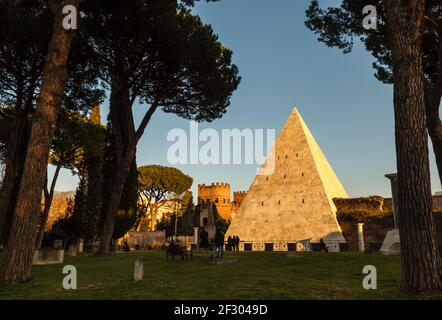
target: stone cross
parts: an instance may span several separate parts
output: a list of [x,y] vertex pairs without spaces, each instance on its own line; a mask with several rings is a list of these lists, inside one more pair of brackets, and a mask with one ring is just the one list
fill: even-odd
[[394,217],[394,221],[395,229],[398,229],[399,226],[398,221],[398,194],[397,177],[398,177],[397,173],[392,173],[394,174],[386,174],[385,177],[389,179],[391,184],[392,200],[392,205]]
[[134,282],[143,280],[144,272],[144,258],[140,256],[135,259],[134,266]]

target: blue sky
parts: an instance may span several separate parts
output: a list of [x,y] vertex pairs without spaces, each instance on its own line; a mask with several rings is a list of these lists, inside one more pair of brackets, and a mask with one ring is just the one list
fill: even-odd
[[[355,46],[353,52],[345,55],[336,49],[327,47],[316,40],[316,36],[304,27],[305,10],[309,4],[309,0],[280,0],[273,2],[262,0],[223,0],[216,3],[198,3],[193,12],[200,15],[204,22],[211,24],[221,41],[234,52],[234,62],[238,65],[242,79],[239,89],[234,93],[229,110],[223,117],[209,124],[201,124],[200,128],[213,128],[217,130],[233,128],[249,128],[276,129],[277,134],[284,124],[293,106],[297,106],[328,160],[350,196],[360,196],[375,195],[390,196],[389,182],[383,175],[395,171],[394,122],[392,101],[392,87],[378,82],[373,75],[372,58],[358,42]],[[189,132],[189,122],[161,111],[155,114],[138,146],[137,157],[138,165],[155,164],[169,165],[167,159],[167,151],[171,144],[166,139],[168,131],[179,127]],[[193,190],[195,195],[198,183],[229,182],[233,190],[247,190],[256,174],[256,165],[179,165],[180,169],[194,178]],[[75,190],[78,180],[65,170],[57,186],[58,191]],[[440,190],[433,154],[430,154],[433,192]],[[147,107],[136,105],[134,110],[138,121]],[[107,117],[107,101],[103,107],[103,118]],[[331,4],[338,2],[323,2]]]

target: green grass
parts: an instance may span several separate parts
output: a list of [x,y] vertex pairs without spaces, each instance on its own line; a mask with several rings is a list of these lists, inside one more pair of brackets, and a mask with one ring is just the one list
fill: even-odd
[[[163,251],[151,251],[149,252],[125,253],[100,257],[96,257],[86,254],[75,257],[65,257],[64,265],[70,264],[76,266],[78,274],[78,290],[63,290],[62,285],[62,265],[33,266],[33,281],[17,286],[0,287],[0,299],[402,299],[425,298],[442,298],[442,295],[411,296],[399,292],[400,270],[400,258],[375,254],[343,253],[310,253],[301,258],[289,259],[281,258],[277,253],[267,252],[239,253],[228,253],[227,256],[236,258],[239,263],[226,265],[209,265],[206,257],[196,256],[193,262],[183,262],[179,259],[167,262]],[[377,267],[378,279],[378,290],[366,290],[362,289],[363,267],[370,264]],[[134,258],[140,255],[144,256],[145,262],[144,280],[134,284],[132,277]]]

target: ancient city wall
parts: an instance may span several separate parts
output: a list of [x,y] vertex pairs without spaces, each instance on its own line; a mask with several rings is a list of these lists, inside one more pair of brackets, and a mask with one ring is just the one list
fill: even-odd
[[[392,210],[392,198],[384,198],[377,196],[345,199],[333,199],[337,208],[337,218],[342,230],[343,235],[347,242],[350,250],[358,250],[358,242],[357,223],[364,223],[364,239],[367,250],[375,251],[379,250],[387,232],[394,228],[394,222]],[[433,198],[433,209],[438,241],[441,250],[442,248],[442,195],[435,195]]]

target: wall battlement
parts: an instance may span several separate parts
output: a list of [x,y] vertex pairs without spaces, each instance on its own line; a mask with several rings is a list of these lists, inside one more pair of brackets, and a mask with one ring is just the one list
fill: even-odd
[[246,191],[235,191],[233,194],[233,199],[231,202],[231,188],[229,183],[221,182],[216,182],[209,184],[198,184],[198,204],[202,204],[214,203],[220,216],[224,219],[230,221],[235,213],[239,210],[239,208],[247,193]]
[[237,191],[232,194],[234,194],[233,197],[233,202],[241,204],[247,194],[247,191]]

